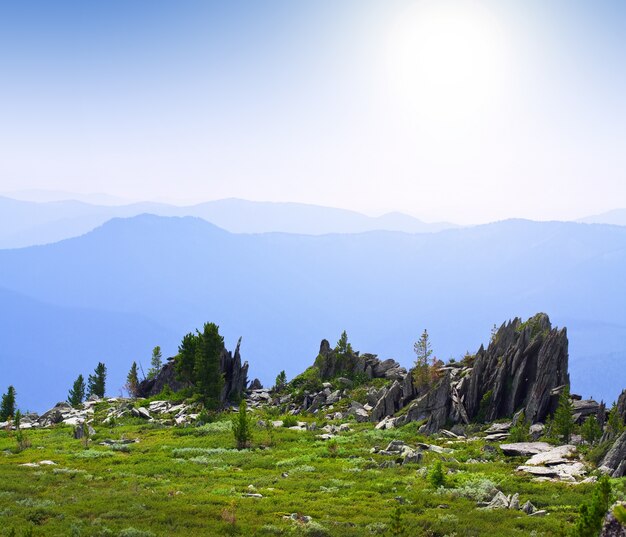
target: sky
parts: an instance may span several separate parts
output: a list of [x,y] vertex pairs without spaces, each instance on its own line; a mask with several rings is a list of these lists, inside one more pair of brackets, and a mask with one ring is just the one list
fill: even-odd
[[0,3],[0,192],[36,189],[105,194],[128,200],[152,200],[183,204],[232,197],[263,201],[296,201],[351,209],[375,215],[398,210],[428,221],[444,220],[467,224],[517,217],[543,220],[576,218],[626,206],[626,31],[626,3],[621,1],[533,0],[401,0],[203,1],[115,0],[96,2],[34,1]]

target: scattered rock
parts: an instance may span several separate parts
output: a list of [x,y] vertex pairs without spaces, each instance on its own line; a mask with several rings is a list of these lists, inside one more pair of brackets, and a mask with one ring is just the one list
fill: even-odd
[[521,442],[517,443],[503,444],[499,446],[505,455],[512,456],[528,456],[549,451],[553,449],[553,446],[545,442]]
[[576,447],[572,445],[563,445],[561,446],[555,447],[547,451],[536,454],[526,461],[525,465],[532,465],[537,466],[541,465],[548,466],[566,464],[574,457],[576,451]]

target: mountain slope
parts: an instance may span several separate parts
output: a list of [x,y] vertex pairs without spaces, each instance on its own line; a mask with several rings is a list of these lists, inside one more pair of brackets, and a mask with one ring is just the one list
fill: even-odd
[[[244,337],[241,356],[251,362],[250,374],[270,383],[281,368],[291,376],[300,372],[314,358],[321,338],[334,338],[345,328],[357,347],[398,359],[404,365],[411,365],[413,343],[424,327],[429,329],[436,354],[441,358],[458,357],[489,339],[489,327],[517,315],[526,318],[541,310],[549,313],[555,325],[570,325],[573,390],[611,400],[624,387],[622,378],[611,377],[597,390],[604,371],[577,369],[580,356],[620,354],[626,347],[620,340],[603,340],[606,323],[626,327],[624,268],[626,264],[626,228],[551,222],[507,221],[479,227],[416,235],[388,232],[375,232],[353,235],[304,236],[276,233],[249,235],[228,233],[198,218],[164,218],[145,215],[112,221],[84,236],[47,246],[0,251],[0,286],[49,304],[67,308],[126,313],[167,328],[167,333],[157,334],[149,346],[159,344],[172,352],[183,334],[209,320],[219,324],[231,348],[239,335]],[[130,365],[128,360],[112,356],[108,360],[120,360],[119,372]],[[0,334],[2,341],[13,341],[15,336],[9,332]],[[122,374],[112,380],[112,387],[123,384]],[[103,354],[94,346],[94,360]]]

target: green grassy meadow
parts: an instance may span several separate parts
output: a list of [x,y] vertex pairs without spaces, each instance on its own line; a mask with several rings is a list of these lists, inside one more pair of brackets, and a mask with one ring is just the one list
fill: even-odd
[[[451,446],[446,441],[418,436],[416,423],[391,431],[376,431],[371,424],[351,423],[352,429],[327,442],[316,438],[321,432],[255,427],[252,449],[236,451],[229,416],[223,415],[215,422],[199,427],[176,428],[132,419],[110,426],[94,424],[97,432],[87,445],[73,438],[71,426],[26,431],[30,447],[18,452],[14,432],[0,431],[0,535],[136,536],[291,535],[361,536],[365,535],[460,536],[565,535],[575,519],[580,503],[587,498],[595,485],[534,482],[514,470],[521,460],[507,459],[481,439]],[[454,447],[453,454],[440,455],[428,452],[421,463],[381,468],[380,464],[394,458],[369,452],[375,445],[384,448],[391,439],[400,439],[411,445],[419,441]],[[475,505],[492,483],[506,494],[520,493],[520,502],[529,501],[549,515],[533,518],[519,511],[478,509]],[[428,480],[428,470],[439,457],[447,472],[445,488],[435,489]],[[110,439],[121,443],[103,447],[98,443]],[[20,466],[47,460],[55,465]],[[137,443],[121,444],[123,439],[137,439]],[[310,522],[300,521],[301,515],[313,518]]]

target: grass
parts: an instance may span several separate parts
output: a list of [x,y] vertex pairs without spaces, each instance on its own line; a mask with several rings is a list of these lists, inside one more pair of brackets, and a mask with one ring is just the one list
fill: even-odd
[[[315,437],[319,432],[275,428],[272,432],[255,427],[253,448],[237,452],[228,417],[203,427],[182,429],[121,420],[113,427],[99,426],[87,450],[73,435],[70,427],[27,431],[32,446],[16,454],[14,434],[0,431],[0,535],[70,535],[75,536],[304,535],[352,536],[388,534],[395,509],[400,506],[402,523],[408,531],[407,535],[458,536],[564,535],[575,519],[579,504],[587,498],[593,486],[535,482],[513,471],[519,460],[505,460],[485,449],[484,440],[455,446],[455,454],[440,456],[446,472],[446,488],[434,489],[427,476],[439,455],[428,453],[422,464],[380,469],[379,463],[393,459],[369,452],[375,445],[383,447],[392,439],[401,439],[410,444],[420,441],[436,442],[419,436],[413,424],[397,430],[376,431],[371,424],[351,424],[352,431],[339,435],[334,446]],[[513,511],[488,511],[476,509],[476,500],[484,497],[493,484],[506,494],[519,493],[522,503],[528,500],[551,514],[538,519]],[[97,445],[103,440],[139,439],[125,450]],[[44,460],[54,460],[55,466],[24,467],[19,465]],[[313,517],[309,524],[289,518],[294,513]],[[472,462],[487,454],[494,460],[480,463]],[[250,492],[261,494],[262,498],[246,496]]]

